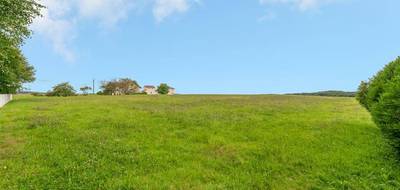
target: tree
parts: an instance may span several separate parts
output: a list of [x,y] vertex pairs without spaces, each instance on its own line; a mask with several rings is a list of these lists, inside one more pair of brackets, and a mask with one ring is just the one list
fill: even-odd
[[61,83],[53,87],[53,90],[47,93],[47,96],[61,96],[65,97],[70,96],[75,96],[76,94],[76,92],[72,86],[67,82],[63,83]]
[[8,42],[4,39],[0,39],[0,93],[14,93],[21,88],[23,83],[35,81],[34,73],[35,73],[33,66],[29,65],[26,59],[22,54],[21,50]]
[[379,71],[368,83],[368,85],[362,84],[359,89],[358,94],[360,103],[364,105],[371,113],[372,117],[375,122],[382,130],[386,136],[390,138],[393,145],[400,150],[400,81],[400,57],[394,61],[385,66],[383,70]]
[[121,78],[121,79],[109,81],[106,81],[102,83],[101,88],[103,90],[103,94],[108,95],[113,95],[111,94],[120,95],[128,95],[132,94],[139,93],[141,87],[139,85],[136,81],[128,78]]
[[162,83],[157,87],[157,91],[158,93],[163,95],[168,94],[170,88],[166,83]]
[[0,77],[0,93],[14,93],[21,88],[23,83],[34,81],[34,69],[27,61],[20,50],[20,47],[25,39],[31,35],[31,32],[28,27],[32,22],[35,17],[40,16],[40,10],[44,7],[33,0],[0,0]]
[[30,36],[32,32],[28,27],[33,21],[35,17],[41,16],[40,11],[45,7],[41,5],[34,0],[0,0],[0,38],[5,39],[11,43],[15,46],[18,46],[22,44],[24,40]]
[[356,93],[356,98],[360,103],[362,105],[366,108],[368,109],[367,102],[368,86],[368,82],[362,81],[358,88],[357,95]]
[[83,86],[85,87],[81,87],[80,89],[84,95],[88,95],[88,91],[92,90],[92,88],[88,86]]

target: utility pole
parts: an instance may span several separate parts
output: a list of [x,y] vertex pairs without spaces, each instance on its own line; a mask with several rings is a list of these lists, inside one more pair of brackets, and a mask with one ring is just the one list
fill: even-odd
[[95,93],[95,79],[93,79],[92,88],[93,92],[93,96]]

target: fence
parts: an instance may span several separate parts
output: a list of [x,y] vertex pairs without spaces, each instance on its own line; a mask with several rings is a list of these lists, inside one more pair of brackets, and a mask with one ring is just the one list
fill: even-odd
[[12,96],[11,94],[0,94],[0,108],[2,107],[10,101],[11,101],[13,97]]

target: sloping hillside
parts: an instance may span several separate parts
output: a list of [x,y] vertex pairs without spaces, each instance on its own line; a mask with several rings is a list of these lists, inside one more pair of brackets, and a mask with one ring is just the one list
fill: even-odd
[[400,189],[400,165],[396,163],[393,151],[386,143],[379,130],[370,119],[368,113],[359,106],[353,98],[341,98],[286,96],[176,96],[172,97],[156,96],[122,96],[118,97],[98,96],[59,98],[17,96],[15,100],[0,110],[0,189],[249,189]]

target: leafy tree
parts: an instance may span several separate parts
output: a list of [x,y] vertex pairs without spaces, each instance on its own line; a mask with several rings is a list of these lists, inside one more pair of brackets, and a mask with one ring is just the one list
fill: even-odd
[[162,95],[168,94],[170,88],[167,84],[163,83],[162,83],[158,86],[157,91],[159,94],[164,94]]
[[47,93],[47,96],[61,96],[65,97],[70,96],[74,96],[76,95],[76,91],[74,89],[70,84],[66,82],[67,83],[61,83],[53,87],[53,90]]
[[358,94],[360,103],[366,106],[371,113],[373,119],[377,125],[381,128],[385,135],[389,137],[392,141],[394,146],[400,149],[400,57],[394,61],[385,66],[383,70],[379,71],[368,83],[368,85],[361,85]]
[[109,81],[106,81],[102,83],[101,88],[103,90],[103,94],[108,95],[114,94],[127,95],[139,93],[141,87],[139,85],[136,81],[128,78],[121,78],[121,79]]
[[0,38],[0,93],[14,93],[21,88],[23,83],[35,81],[34,73],[35,73],[33,66],[29,65],[26,59],[22,54],[21,50],[13,45],[5,39]]
[[11,43],[17,46],[23,43],[23,41],[31,35],[31,31],[28,27],[33,21],[34,18],[41,15],[40,10],[45,7],[41,5],[34,0],[0,0],[0,38],[7,39]]
[[81,87],[80,89],[84,95],[88,95],[88,93],[91,89],[92,91],[92,88],[88,86],[83,86],[85,87]]
[[21,88],[23,83],[34,81],[34,69],[27,61],[19,49],[24,40],[30,36],[31,32],[28,27],[32,22],[35,17],[40,16],[40,10],[44,7],[33,0],[0,0],[0,77],[0,93],[14,93]]

